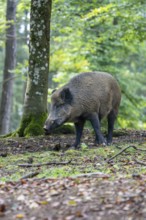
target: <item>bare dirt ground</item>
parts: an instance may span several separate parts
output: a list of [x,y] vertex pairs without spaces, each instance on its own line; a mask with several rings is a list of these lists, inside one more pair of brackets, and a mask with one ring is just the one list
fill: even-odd
[[[0,154],[6,153],[10,153],[17,154],[28,152],[33,152],[47,150],[54,150],[58,151],[62,149],[62,150],[66,150],[74,141],[75,137],[75,135],[71,134],[67,134],[63,135],[56,135],[46,136],[27,138],[16,138],[0,139]],[[127,144],[132,143],[136,143],[140,144],[144,142],[146,142],[146,131],[142,130],[119,130],[114,132],[113,144],[119,146],[122,144],[127,143]],[[88,145],[89,149],[95,146],[94,139],[94,135],[89,132],[90,131],[85,131],[83,136],[82,141],[83,142]]]
[[[125,178],[121,176],[115,179],[109,178],[106,176],[98,174],[85,177],[67,178],[45,178],[40,179],[36,178],[32,179],[23,179],[16,182],[12,182],[0,183],[0,219],[5,220],[21,219],[28,220],[79,220],[87,219],[108,220],[142,220],[146,219],[146,172],[143,174],[136,174]],[[54,136],[48,137],[42,137],[25,139],[21,138],[21,139],[16,138],[14,139],[0,140],[0,155],[7,158],[7,154],[12,153],[12,154],[23,153],[27,151],[32,152],[36,152],[46,150],[55,150],[66,149],[74,139],[73,135]],[[139,145],[146,142],[146,131],[124,131],[119,135],[115,134],[113,143],[118,147],[121,143],[132,144],[136,143]],[[93,135],[86,133],[84,136],[83,140],[91,149],[94,145],[93,140]]]

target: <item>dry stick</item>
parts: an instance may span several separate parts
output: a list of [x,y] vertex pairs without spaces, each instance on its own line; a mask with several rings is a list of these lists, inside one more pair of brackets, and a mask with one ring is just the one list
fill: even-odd
[[11,80],[22,76],[20,75],[18,76],[17,74],[17,76],[13,76],[8,78],[2,82],[0,82],[0,84],[4,84],[10,80]]
[[142,165],[146,166],[146,163],[142,161],[140,161],[136,159],[135,158],[135,162],[141,165]]
[[133,148],[139,151],[141,151],[146,152],[146,149],[137,148],[136,146],[132,146]]
[[70,161],[64,162],[50,162],[39,164],[18,164],[19,167],[37,167],[49,165],[65,165],[71,163],[71,159]]
[[30,173],[26,175],[25,175],[22,177],[20,178],[23,179],[31,178],[38,175],[40,173],[38,172],[34,172]]
[[92,177],[95,178],[93,177],[98,178],[107,178],[111,177],[107,174],[102,173],[98,172],[94,173],[89,173],[81,174],[73,176],[71,177],[74,178],[87,177]]
[[112,157],[107,160],[107,163],[114,159],[115,158],[122,153],[128,149],[129,148],[134,146],[129,146],[127,147],[126,147],[120,151],[118,152],[120,153],[118,153]]
[[120,153],[118,153],[112,157],[107,160],[107,164],[108,163],[115,158],[121,154],[129,148],[131,148],[131,147],[137,150],[142,151],[146,151],[146,150],[141,149],[136,147],[137,146],[132,145],[127,147],[126,147],[120,151],[118,152]]

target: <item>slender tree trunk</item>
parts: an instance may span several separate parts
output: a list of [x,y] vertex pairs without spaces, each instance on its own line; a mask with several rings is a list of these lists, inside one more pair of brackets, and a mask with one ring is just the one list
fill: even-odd
[[5,60],[3,78],[3,83],[1,100],[0,111],[0,134],[5,134],[9,132],[10,119],[12,106],[13,85],[14,79],[14,73],[11,71],[13,71],[15,67],[16,53],[16,32],[15,28],[16,14],[16,0],[7,0],[7,8],[6,17],[8,29],[7,27],[6,31],[6,35],[5,54]]
[[29,68],[25,98],[24,105],[24,111],[19,130],[18,131],[19,136],[24,136],[39,135],[43,133],[43,125],[45,120],[47,116],[47,101],[48,87],[49,65],[49,56],[50,34],[50,26],[51,10],[52,0],[32,0],[31,3],[30,27],[30,31],[29,60]]
[[[27,45],[28,43],[29,32],[28,27],[28,16],[29,12],[27,11],[25,11],[25,15],[24,26],[24,38],[23,43]],[[24,104],[25,96],[26,89],[27,83],[25,79],[23,86],[23,102]]]

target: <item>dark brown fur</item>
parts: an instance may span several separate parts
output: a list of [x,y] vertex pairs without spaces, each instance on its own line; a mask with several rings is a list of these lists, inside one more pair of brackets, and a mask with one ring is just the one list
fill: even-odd
[[[109,118],[108,119],[108,135],[107,140],[110,144],[112,140],[112,135],[114,123],[116,116],[117,116],[121,98],[121,92],[119,86],[117,82],[111,75],[107,73],[95,72],[91,72],[87,73],[83,73],[76,76],[71,79],[68,84],[57,90],[52,94],[51,101],[51,109],[50,114],[47,120],[44,128],[48,131],[54,128],[59,126],[65,122],[74,122],[75,124],[77,134],[76,138],[75,147],[79,144],[82,133],[83,127],[86,120],[90,121],[95,131],[96,135],[96,139],[99,144],[106,143],[100,131],[100,120],[105,117]],[[53,126],[51,128],[51,122]]]

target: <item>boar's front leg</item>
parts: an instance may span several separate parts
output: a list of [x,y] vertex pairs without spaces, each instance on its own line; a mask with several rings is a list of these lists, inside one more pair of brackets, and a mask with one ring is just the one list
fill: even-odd
[[89,115],[88,118],[92,125],[96,135],[96,142],[99,144],[106,144],[106,142],[102,134],[101,135],[100,126],[100,121],[97,113],[93,113]]
[[113,131],[114,127],[114,123],[116,118],[116,115],[113,109],[109,114],[108,117],[108,132],[107,139],[107,143],[109,146],[112,142]]
[[81,119],[77,122],[73,124],[75,124],[76,135],[76,139],[74,144],[73,145],[74,148],[77,148],[80,143],[81,138],[83,130],[84,125],[85,123],[85,119]]

